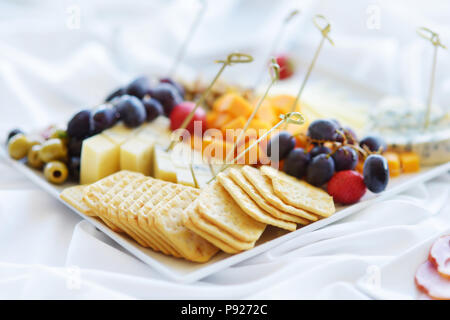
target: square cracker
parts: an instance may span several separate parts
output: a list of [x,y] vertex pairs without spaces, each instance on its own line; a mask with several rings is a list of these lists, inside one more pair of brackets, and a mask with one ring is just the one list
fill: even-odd
[[149,178],[145,177],[141,177],[136,179],[135,179],[129,183],[123,188],[108,202],[108,207],[106,217],[112,223],[117,226],[128,234],[132,238],[141,245],[145,247],[155,247],[153,242],[148,241],[133,230],[128,223],[122,223],[118,218],[118,210],[120,205],[124,200],[127,197],[131,194],[134,193],[137,188]]
[[[206,234],[205,239],[211,242],[224,251],[228,253],[233,253],[242,251],[250,249],[254,247],[256,241],[251,242],[247,242],[239,240],[229,233],[223,230],[217,226],[206,220],[199,214],[198,209],[198,201],[196,201],[193,206],[190,210],[186,210],[184,214],[189,218],[190,223],[195,227],[191,230],[195,232],[200,231],[199,235]],[[233,250],[229,250],[230,247]],[[222,244],[223,242],[225,246]]]
[[202,230],[192,223],[190,216],[192,216],[191,212],[196,210],[197,206],[197,202],[192,202],[189,206],[183,213],[182,219],[185,226],[187,228],[220,249],[225,252],[232,254],[237,253],[241,251],[233,248],[223,241],[206,232]]
[[[130,172],[129,174],[124,176],[119,180],[106,192],[98,196],[97,214],[113,231],[118,232],[123,232],[123,230],[118,227],[117,224],[112,221],[108,216],[108,210],[110,201],[119,193],[130,184],[136,180],[145,177],[141,174],[135,173]],[[100,189],[95,192],[101,192],[101,187]]]
[[220,183],[228,192],[245,213],[246,213],[251,217],[259,222],[271,225],[290,231],[296,231],[296,223],[286,221],[272,217],[271,215],[264,211],[248,196],[246,192],[241,189],[233,180],[228,177],[226,173],[222,172],[217,175],[217,178]]
[[198,189],[186,189],[178,195],[173,198],[155,212],[154,219],[155,226],[164,237],[188,260],[196,262],[206,262],[218,252],[218,248],[213,245],[184,226],[182,219],[183,212],[198,196],[200,192]]
[[328,217],[335,212],[335,208],[333,198],[328,193],[321,189],[313,186],[304,181],[294,178],[269,166],[262,166],[261,169],[262,174],[267,175],[272,181],[274,193],[284,201],[289,204],[295,207],[307,210],[323,217]]
[[244,166],[241,170],[244,175],[247,179],[269,203],[281,210],[289,213],[295,215],[302,217],[311,221],[317,221],[318,217],[303,210],[287,204],[282,201],[274,192],[272,185],[271,179],[261,173],[258,169],[248,166]]
[[239,240],[246,242],[254,242],[259,238],[265,229],[266,225],[253,219],[244,212],[217,180],[215,180],[203,189],[198,199],[198,211],[203,218],[229,233]]
[[84,185],[78,185],[72,187],[66,188],[61,192],[60,197],[63,200],[82,213],[88,216],[96,216],[96,215],[83,201],[83,192],[86,186]]
[[242,190],[246,192],[253,200],[258,206],[276,218],[283,220],[294,222],[299,224],[306,225],[310,223],[310,221],[295,215],[284,212],[275,207],[265,200],[250,182],[246,178],[241,171],[233,168],[230,168],[227,172],[228,176],[238,185],[240,186]]
[[184,186],[171,183],[167,183],[144,204],[141,209],[138,210],[138,225],[141,229],[155,237],[161,243],[165,246],[170,253],[176,257],[180,257],[181,255],[158,231],[154,226],[154,219],[153,215],[158,209],[161,206],[170,199],[183,190]]
[[150,178],[145,181],[127,197],[121,202],[118,208],[118,218],[121,223],[127,225],[136,233],[150,244],[152,249],[156,251],[160,251],[168,255],[170,250],[167,249],[165,244],[161,242],[151,234],[139,228],[137,219],[138,211],[162,186],[166,184],[165,182],[160,180]]

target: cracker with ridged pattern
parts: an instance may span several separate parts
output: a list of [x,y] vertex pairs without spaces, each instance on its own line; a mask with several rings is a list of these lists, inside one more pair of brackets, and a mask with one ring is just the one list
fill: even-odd
[[247,242],[253,242],[259,239],[264,230],[267,225],[255,220],[246,214],[216,179],[203,189],[198,199],[198,211],[202,217],[229,233],[239,240]]
[[220,249],[225,252],[232,254],[240,252],[241,251],[233,248],[223,241],[219,239],[199,228],[193,223],[190,217],[194,214],[192,212],[196,210],[197,206],[197,202],[193,202],[183,213],[183,222],[186,227],[187,228]]
[[134,231],[132,227],[127,223],[123,223],[119,220],[118,216],[118,212],[120,204],[130,195],[134,193],[136,189],[148,179],[150,179],[146,177],[140,177],[131,181],[116,194],[108,203],[108,208],[106,216],[109,221],[110,221],[121,229],[142,246],[147,247],[155,247],[153,242],[147,240]]
[[289,213],[295,215],[302,217],[311,221],[317,221],[318,217],[301,209],[292,206],[285,203],[275,194],[272,186],[272,182],[270,178],[262,174],[258,169],[248,166],[244,166],[241,170],[244,175],[247,179],[269,203],[281,210]]
[[167,182],[164,186],[149,199],[142,207],[138,212],[138,226],[146,232],[150,233],[157,239],[166,246],[169,251],[176,257],[180,257],[181,253],[178,252],[158,231],[154,226],[154,218],[153,216],[155,211],[166,202],[177,194],[182,191],[185,186]]
[[66,188],[61,192],[60,197],[63,200],[82,213],[88,216],[94,216],[95,218],[96,214],[83,202],[83,192],[86,186],[84,185],[79,185],[67,188]]
[[183,212],[198,196],[200,192],[198,189],[191,188],[187,188],[178,195],[173,198],[155,212],[154,217],[155,226],[162,235],[188,260],[196,262],[206,262],[212,258],[219,250],[218,248],[187,228],[183,223]]
[[307,210],[323,217],[328,217],[335,212],[335,208],[333,198],[328,193],[321,189],[313,186],[304,181],[299,180],[269,166],[262,166],[260,169],[262,173],[270,178],[272,182],[274,193],[285,202],[295,207]]
[[[189,212],[189,218],[195,227],[200,230],[225,243],[229,247],[235,250],[240,251],[246,250],[250,249],[254,247],[256,241],[247,242],[242,240],[238,239],[231,234],[225,231],[210,221],[204,219],[199,212],[198,207],[198,201],[195,208],[196,209]],[[213,243],[227,253],[231,253],[227,251],[225,247],[219,247],[220,243]]]
[[217,175],[217,179],[220,183],[228,192],[245,213],[246,213],[251,217],[259,222],[271,225],[290,231],[296,231],[296,223],[290,222],[275,218],[261,209],[233,180],[228,177],[226,173],[222,172]]
[[131,194],[123,200],[118,209],[118,218],[121,223],[126,224],[136,233],[150,244],[153,244],[152,249],[156,251],[160,251],[165,254],[169,254],[169,251],[165,244],[161,242],[150,233],[146,232],[138,226],[138,210],[158,191],[167,183],[156,179],[150,178],[145,181]]
[[310,221],[295,215],[284,212],[275,207],[265,200],[255,188],[247,179],[242,173],[241,171],[233,168],[229,168],[227,172],[228,175],[236,184],[240,186],[242,190],[246,192],[248,196],[250,196],[257,205],[264,210],[274,217],[283,220],[293,222],[299,224],[306,225],[310,223]]

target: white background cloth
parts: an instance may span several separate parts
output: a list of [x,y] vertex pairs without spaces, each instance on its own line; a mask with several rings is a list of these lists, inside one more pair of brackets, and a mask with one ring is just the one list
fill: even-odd
[[[345,220],[284,244],[264,254],[189,285],[172,283],[130,255],[58,202],[33,185],[0,160],[0,298],[209,298],[295,298],[368,299],[355,285],[370,265],[383,265],[413,246],[450,226],[450,178],[447,173],[427,183],[413,186],[406,192],[362,211]],[[139,74],[163,74],[168,71],[173,57],[199,4],[193,1],[146,1],[72,1],[3,1],[0,5],[0,132],[4,133],[14,127],[31,128],[66,121],[75,110],[97,104],[115,87]],[[295,1],[210,1],[206,15],[178,74],[189,79],[201,74],[207,79],[218,69],[211,61],[225,56],[231,49],[252,53],[256,59],[255,64],[227,70],[225,77],[243,84],[253,84],[267,54],[268,40],[278,27],[280,19],[294,6],[302,8],[302,15],[289,26],[280,48],[296,54],[300,76],[320,38],[310,21],[313,14],[324,13],[333,23],[331,36],[337,42],[335,47],[325,46],[316,69],[331,71],[387,94],[398,94],[423,100],[427,92],[431,54],[430,45],[415,35],[415,27],[423,25],[439,31],[443,42],[450,46],[449,5],[446,1],[363,1]],[[436,101],[447,109],[450,101],[450,75],[438,71],[436,85]],[[447,50],[439,53],[439,70],[449,70],[450,58]],[[379,12],[379,30],[368,19],[372,11]],[[81,13],[79,29],[72,18],[79,8]]]

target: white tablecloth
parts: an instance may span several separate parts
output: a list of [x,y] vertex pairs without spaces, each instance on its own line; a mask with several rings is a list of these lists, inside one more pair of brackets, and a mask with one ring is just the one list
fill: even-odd
[[[62,205],[16,172],[0,160],[0,298],[186,298],[294,298],[368,299],[354,283],[365,275],[368,267],[382,265],[417,244],[450,226],[450,176],[445,174],[427,183],[413,186],[406,192],[364,210],[345,220],[286,243],[266,253],[217,273],[196,283],[183,285],[171,282],[133,257]],[[0,5],[0,87],[1,107],[0,128],[2,133],[16,126],[26,129],[66,120],[75,110],[98,103],[116,85],[140,73],[161,74],[167,71],[174,51],[182,37],[182,33],[197,7],[170,1],[168,9],[161,9],[158,1],[125,5],[113,1],[103,2],[74,1],[73,5],[82,11],[80,28],[70,28],[67,20],[73,10],[72,4],[31,1],[5,2]],[[376,2],[381,11],[381,29],[373,30],[365,27],[366,11],[371,2],[349,1],[337,8],[332,0],[302,4],[303,16],[290,29],[282,47],[295,52],[308,62],[318,40],[316,31],[310,25],[311,13],[324,12],[333,22],[334,39],[339,45],[333,52],[331,47],[323,51],[318,67],[330,69],[389,93],[426,95],[424,75],[430,64],[417,62],[430,57],[429,46],[414,35],[414,27],[422,24],[438,28],[443,35],[450,35],[448,21],[444,21],[445,1],[429,1],[426,8],[417,3],[408,6],[408,20],[401,8],[407,1],[400,1],[395,5],[382,1]],[[293,2],[282,2],[274,8],[269,1],[246,1],[244,5],[230,0],[225,4],[211,4],[203,25],[194,39],[180,73],[193,77],[199,71],[207,77],[216,70],[216,66],[205,63],[228,53],[231,47],[255,53],[255,57],[264,57],[264,41],[276,27],[276,18],[285,15]],[[436,89],[437,101],[449,102],[450,80],[448,74],[439,73]],[[242,69],[228,72],[228,78],[237,72],[242,83],[251,83],[258,69],[257,63],[242,76]],[[448,53],[439,55],[443,67],[449,63]],[[369,41],[355,41],[369,36]],[[370,48],[378,44],[377,52]]]

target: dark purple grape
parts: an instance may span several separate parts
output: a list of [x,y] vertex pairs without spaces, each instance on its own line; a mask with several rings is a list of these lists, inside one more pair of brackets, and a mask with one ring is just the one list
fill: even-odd
[[347,140],[348,145],[349,144],[353,144],[357,143],[357,136],[353,129],[349,127],[345,127],[344,129],[343,127],[344,134]]
[[8,134],[6,142],[7,144],[11,138],[18,134],[24,134],[24,132],[20,129],[16,128],[16,129],[11,130]]
[[339,135],[337,131],[338,127],[334,121],[326,119],[320,119],[312,122],[309,127],[307,135],[313,140],[326,141],[336,141]]
[[331,149],[323,145],[318,145],[316,146],[309,151],[311,158],[312,158],[320,154],[329,154],[333,151]]
[[146,120],[148,121],[152,121],[158,117],[159,116],[164,114],[164,110],[160,102],[157,100],[153,98],[149,97],[150,98],[143,98],[142,102],[146,110],[147,117]]
[[277,162],[285,158],[289,153],[295,146],[295,139],[289,132],[285,131],[281,131],[281,132],[272,137],[269,141],[267,148],[267,155],[273,162]]
[[92,115],[90,110],[82,110],[74,115],[68,124],[67,129],[67,134],[71,137],[82,139],[89,136],[93,133],[93,122]]
[[105,102],[109,102],[113,100],[113,99],[121,96],[126,93],[124,88],[119,88],[117,89],[111,93],[106,97]]
[[107,108],[103,108],[96,110],[94,114],[93,114],[94,130],[95,133],[99,133],[113,126],[117,122],[117,118],[116,115],[117,111],[115,109],[105,107]]
[[363,172],[364,182],[366,186],[371,192],[375,193],[379,193],[385,190],[389,180],[389,170],[387,160],[383,156],[379,155],[372,154],[366,158],[363,168]]
[[323,154],[319,154],[311,160],[307,168],[306,177],[306,181],[311,184],[315,186],[321,186],[329,181],[333,175],[335,171],[335,166],[334,161],[329,155]]
[[168,83],[160,83],[148,91],[149,95],[159,101],[163,107],[164,111],[164,114],[168,117],[175,106],[183,101],[183,99],[178,92],[176,88],[172,85]]
[[183,86],[179,83],[170,78],[161,78],[160,81],[162,83],[168,83],[175,87],[182,98],[184,99],[185,95],[185,90]]
[[343,146],[335,151],[332,155],[335,165],[335,169],[336,171],[347,170],[352,170],[356,167],[358,160],[358,155],[355,150],[348,146]]
[[132,128],[137,127],[144,123],[146,119],[146,111],[144,106],[140,99],[134,96],[124,95],[120,99],[115,107],[116,110],[119,114],[119,119],[123,121],[126,126]]
[[72,137],[72,138],[69,139],[68,144],[68,152],[70,156],[80,157],[83,140]]
[[310,154],[305,152],[305,150],[301,148],[296,148],[289,152],[289,153],[285,160],[283,168],[284,172],[299,179],[303,177],[306,173],[307,167],[311,159]]
[[366,137],[360,141],[360,148],[364,148],[365,145],[370,151],[375,152],[381,151],[382,152],[386,151],[387,147],[386,143],[381,137],[375,136],[368,136]]
[[80,173],[80,157],[73,156],[75,157],[70,157],[68,165],[68,169],[69,171],[70,177],[76,181],[79,181]]
[[134,96],[140,99],[141,99],[147,94],[150,89],[150,83],[147,77],[143,76],[137,78],[127,85],[126,90],[126,94]]

